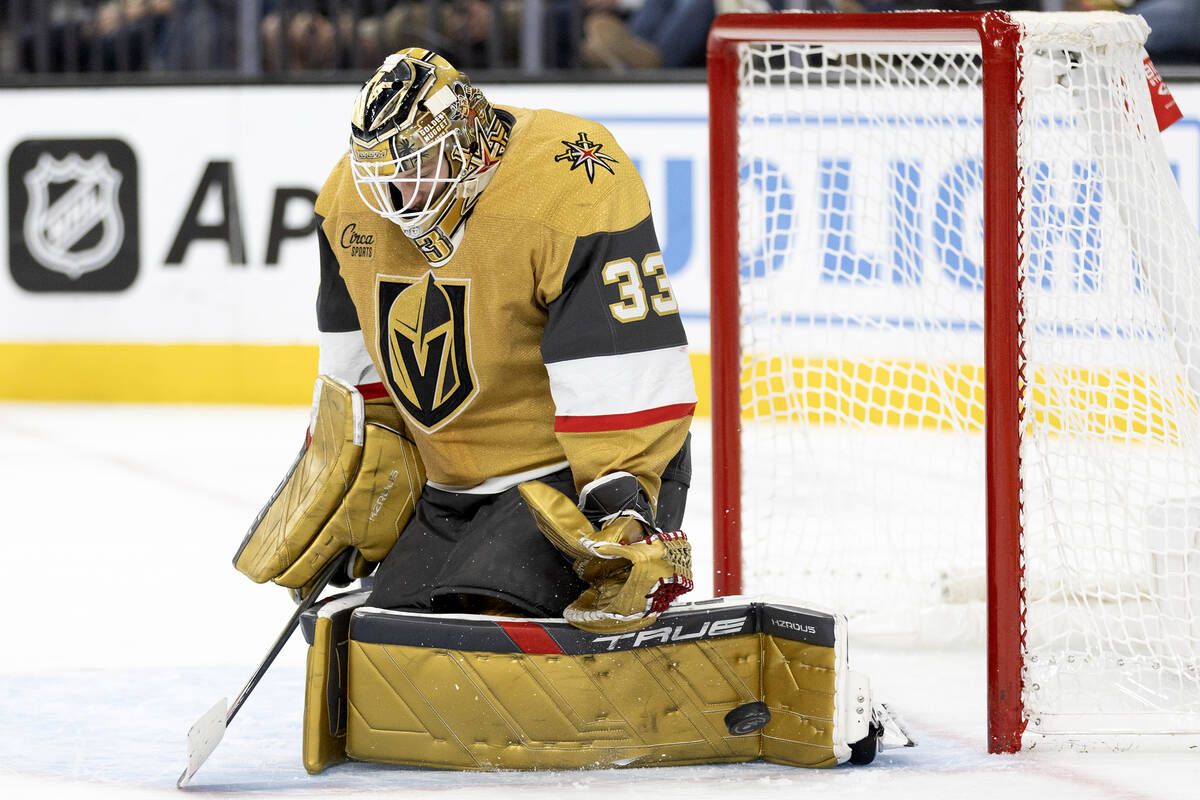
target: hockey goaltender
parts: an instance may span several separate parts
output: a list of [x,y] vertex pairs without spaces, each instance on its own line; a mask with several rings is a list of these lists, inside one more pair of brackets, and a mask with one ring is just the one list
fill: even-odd
[[257,582],[275,581],[311,604],[327,582],[363,586],[314,604],[301,621],[309,643],[303,733],[303,764],[313,774],[342,759],[460,769],[541,769],[710,763],[762,759],[810,768],[871,761],[886,730],[905,740],[883,706],[871,702],[866,678],[848,670],[845,621],[836,614],[743,599],[671,604],[692,587],[690,548],[680,526],[690,477],[688,428],[697,401],[678,306],[666,273],[644,186],[631,160],[601,124],[553,111],[495,106],[443,57],[416,47],[391,54],[362,88],[353,105],[349,151],[338,158],[317,200],[321,275],[317,304],[320,359],[307,445],[239,548],[234,566]]

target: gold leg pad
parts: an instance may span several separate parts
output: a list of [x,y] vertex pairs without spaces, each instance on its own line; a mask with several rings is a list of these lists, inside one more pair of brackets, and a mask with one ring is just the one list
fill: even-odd
[[758,699],[758,660],[756,636],[724,641],[721,646],[683,645],[577,656],[479,653],[352,642],[347,752],[356,759],[457,769],[565,769],[616,766],[708,763],[758,758],[758,737],[734,737],[725,728],[723,716],[736,706]]
[[[735,607],[718,606],[710,631],[725,630],[733,635],[689,635],[705,616],[665,618],[652,629],[633,635],[582,640],[587,634],[546,622],[544,641],[555,640],[564,652],[528,652],[528,643],[505,650],[461,647],[480,641],[474,632],[446,639],[439,621],[427,621],[421,634],[390,636],[388,625],[419,617],[365,609],[356,612],[355,625],[374,612],[374,632],[360,640],[352,627],[348,650],[349,672],[346,755],[359,760],[460,770],[549,769],[678,765],[766,760],[800,767],[836,766],[836,686],[846,648],[834,645],[833,616],[820,617],[820,634],[803,641],[756,630],[757,610],[747,610],[745,627],[729,618]],[[731,734],[725,715],[757,701],[767,704],[772,719],[760,730],[743,735]],[[479,617],[479,627],[498,626]]]
[[328,767],[346,759],[344,721],[339,718],[338,705],[345,682],[345,642],[335,643],[335,626],[330,618],[316,618],[313,643],[308,650],[307,657],[302,746],[302,756],[305,769],[311,774],[319,774]]
[[772,762],[805,767],[831,767],[837,764],[833,749],[835,694],[835,648],[818,646],[761,634],[763,646],[763,678],[766,701],[771,713],[771,722],[762,730],[763,758]]

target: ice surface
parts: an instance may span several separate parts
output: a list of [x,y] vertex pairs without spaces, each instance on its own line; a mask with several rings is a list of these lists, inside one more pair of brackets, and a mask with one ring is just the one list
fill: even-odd
[[[8,509],[1,540],[8,573],[0,685],[0,798],[180,798],[174,784],[186,761],[186,730],[217,699],[234,696],[253,671],[293,607],[278,587],[254,585],[233,570],[230,560],[250,521],[291,462],[307,421],[306,408],[178,407],[0,404],[0,495]],[[298,635],[283,652],[185,792],[247,797],[411,797],[546,798],[578,794],[600,797],[907,798],[1194,798],[1200,781],[1200,752],[1025,752],[1016,756],[987,756],[984,742],[985,662],[981,649],[915,654],[851,647],[854,666],[870,674],[876,694],[904,715],[920,747],[883,753],[872,766],[809,771],[764,764],[547,773],[458,773],[349,763],[309,777],[300,764],[300,718],[304,651]],[[697,563],[706,564],[710,513],[707,426],[697,423],[695,484],[684,527],[696,542]],[[711,593],[711,579],[701,570],[696,597]]]

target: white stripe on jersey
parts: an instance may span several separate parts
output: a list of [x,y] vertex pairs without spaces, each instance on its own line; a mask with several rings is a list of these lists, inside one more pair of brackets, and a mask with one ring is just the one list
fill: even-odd
[[697,398],[686,345],[642,352],[577,359],[546,364],[557,416],[592,416],[630,413],[679,404],[697,403]]
[[533,469],[510,475],[489,478],[481,483],[471,487],[465,487],[453,486],[436,482],[431,480],[427,481],[428,485],[443,491],[456,493],[475,494],[498,494],[522,483],[552,474],[570,466],[568,461],[563,461],[547,466]]
[[338,379],[355,386],[382,382],[366,348],[361,330],[347,332],[319,332],[319,354],[318,373]]

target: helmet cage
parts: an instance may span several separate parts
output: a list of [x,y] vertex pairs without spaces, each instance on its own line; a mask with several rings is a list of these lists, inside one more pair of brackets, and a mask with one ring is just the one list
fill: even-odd
[[429,143],[422,143],[410,131],[397,131],[372,148],[365,148],[357,141],[353,143],[350,162],[353,179],[360,198],[372,211],[402,227],[407,236],[415,236],[425,234],[436,222],[456,195],[458,186],[466,176],[471,159],[469,147],[464,145],[460,131],[453,128]]

